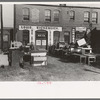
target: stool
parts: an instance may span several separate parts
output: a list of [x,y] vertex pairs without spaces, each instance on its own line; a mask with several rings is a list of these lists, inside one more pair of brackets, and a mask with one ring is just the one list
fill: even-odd
[[82,63],[84,59],[84,63],[85,65],[86,63],[86,56],[84,55],[80,55],[80,63]]
[[88,56],[88,65],[92,64],[90,63],[92,62],[96,62],[96,57],[94,56]]

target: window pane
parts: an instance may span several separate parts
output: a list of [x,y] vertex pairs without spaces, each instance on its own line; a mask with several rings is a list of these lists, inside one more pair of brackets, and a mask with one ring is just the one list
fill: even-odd
[[51,21],[51,11],[49,10],[45,10],[45,21]]
[[23,20],[29,20],[29,9],[28,8],[24,8],[23,11]]
[[73,19],[74,21],[75,13],[74,11],[70,11],[69,16],[70,14],[70,19]]
[[59,14],[60,12],[56,10],[55,12],[54,10],[54,21],[59,21]]
[[85,17],[89,18],[89,12],[85,12],[84,14],[84,18]]
[[97,13],[92,13],[92,18],[96,18],[97,17]]
[[97,22],[97,12],[93,12],[92,15],[92,22],[98,23]]
[[84,22],[89,22],[90,13],[88,12],[84,12]]

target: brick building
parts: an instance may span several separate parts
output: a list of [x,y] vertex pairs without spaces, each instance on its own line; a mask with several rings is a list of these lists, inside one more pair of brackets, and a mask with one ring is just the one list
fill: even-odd
[[20,41],[25,44],[32,42],[39,47],[46,47],[49,45],[51,45],[58,42],[59,41],[64,41],[68,43],[74,42],[79,39],[83,37],[85,33],[89,34],[88,33],[95,28],[99,30],[100,30],[100,8],[88,7],[69,6],[63,5],[49,5],[31,4],[26,4],[20,5],[16,4],[15,7],[15,18],[14,22],[15,39],[18,41]]

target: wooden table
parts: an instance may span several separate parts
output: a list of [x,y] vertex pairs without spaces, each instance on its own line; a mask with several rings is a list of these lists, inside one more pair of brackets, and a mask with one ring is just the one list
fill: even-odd
[[[80,63],[82,63],[86,64],[86,56],[81,54],[73,53],[72,55],[80,57]],[[83,61],[84,59],[84,63]]]
[[92,54],[83,54],[87,57],[88,61],[88,65],[92,64],[90,63],[92,62],[96,62],[96,55]]

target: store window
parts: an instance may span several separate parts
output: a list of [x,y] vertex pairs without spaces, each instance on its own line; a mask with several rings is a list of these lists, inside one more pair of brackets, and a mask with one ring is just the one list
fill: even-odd
[[75,11],[70,11],[69,16],[70,14],[70,20],[74,20],[75,18]]
[[84,22],[89,22],[90,18],[90,13],[86,11],[85,13],[84,11]]
[[92,22],[98,23],[97,22],[97,14],[98,16],[97,12],[93,12],[92,15]]
[[45,20],[46,22],[50,22],[51,20],[51,10],[45,10]]
[[55,10],[54,13],[54,20],[55,22],[59,22],[60,12],[61,11]]
[[23,8],[23,20],[29,20],[29,8]]

